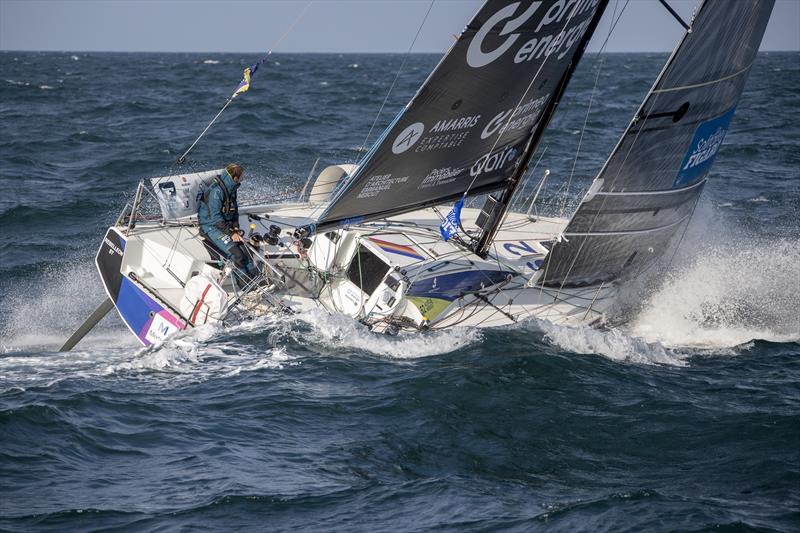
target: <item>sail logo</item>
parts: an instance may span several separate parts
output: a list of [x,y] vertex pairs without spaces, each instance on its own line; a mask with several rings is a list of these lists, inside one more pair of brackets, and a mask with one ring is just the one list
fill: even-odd
[[535,99],[533,99],[513,109],[506,110],[499,113],[488,122],[481,134],[481,139],[486,139],[497,133],[501,135],[505,132],[519,130],[533,125],[538,121],[544,105],[550,98],[550,93]]
[[406,151],[414,145],[422,136],[425,130],[424,124],[420,122],[417,122],[405,128],[395,139],[392,145],[392,152],[395,154],[400,154]]
[[498,11],[483,24],[470,43],[467,52],[467,63],[474,68],[479,68],[489,64],[497,59],[510,49],[518,39],[520,35],[513,32],[521,26],[536,12],[541,5],[542,1],[535,1],[520,16],[508,21],[499,33],[500,37],[511,34],[500,46],[487,53],[482,50],[483,41],[498,23],[513,16],[521,2],[513,3]]
[[[585,18],[578,23],[578,15],[583,16],[587,13],[594,13],[600,0],[560,0],[552,3],[535,26],[536,37],[523,44],[514,57],[514,63],[520,63],[526,60],[539,59],[543,56],[549,56],[557,51],[561,51],[557,58],[562,59],[588,28],[591,17]],[[476,33],[468,47],[466,57],[467,64],[474,68],[480,68],[490,64],[502,56],[514,46],[521,34],[518,30],[537,12],[543,2],[539,0],[531,3],[529,7],[519,16],[512,18],[521,4],[517,2],[508,5],[489,17]],[[485,52],[484,42],[498,24],[510,18],[496,35],[507,38],[490,52]],[[541,35],[542,28],[554,24],[563,24],[555,33]],[[534,30],[532,25],[527,30]]]
[[482,115],[476,115],[472,116],[463,117],[447,120],[439,120],[429,131],[438,133],[443,132],[448,132],[472,128],[477,124],[481,116]]
[[513,110],[509,109],[501,112],[488,122],[481,134],[481,139],[486,139],[499,131],[500,135],[505,130],[504,125],[508,120]]
[[422,181],[418,187],[418,189],[423,189],[425,188],[444,185],[455,181],[459,175],[463,172],[464,168],[456,168],[447,167],[441,168],[433,169]]
[[161,342],[173,333],[179,330],[179,327],[166,311],[162,310],[160,312],[154,315],[148,331],[145,335],[145,339],[151,343]]
[[488,153],[482,156],[474,163],[470,169],[470,176],[475,177],[485,172],[492,172],[504,168],[507,163],[512,162],[516,159],[517,153],[516,146],[493,153]]
[[690,184],[709,171],[724,139],[735,111],[735,106],[720,116],[702,123],[697,128],[688,150],[681,164],[679,171],[673,184],[673,188]]

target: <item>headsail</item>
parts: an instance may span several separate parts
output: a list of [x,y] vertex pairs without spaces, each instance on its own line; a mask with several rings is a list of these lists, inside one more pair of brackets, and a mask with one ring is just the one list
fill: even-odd
[[564,239],[553,247],[542,270],[541,283],[551,286],[581,286],[610,281],[625,275],[635,276],[667,252],[674,237],[685,227],[706,181],[708,173],[730,123],[756,55],[773,6],[773,0],[741,0],[729,3],[715,0],[704,3],[698,10],[690,33],[686,33],[569,223],[563,235]]
[[369,154],[368,158],[342,188],[318,221],[317,229],[364,220],[377,219],[454,199],[468,191],[473,194],[504,188],[511,177],[515,175],[526,151],[536,147],[530,138],[553,101],[560,95],[565,75],[606,6],[608,0],[541,0],[531,1],[487,0],[451,49]]

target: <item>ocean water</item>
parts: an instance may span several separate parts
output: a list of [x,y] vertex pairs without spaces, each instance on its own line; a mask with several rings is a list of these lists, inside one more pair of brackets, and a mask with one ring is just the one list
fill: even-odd
[[[533,321],[498,330],[461,329],[394,338],[372,334],[350,318],[322,313],[249,322],[225,329],[199,328],[143,350],[113,313],[68,355],[55,351],[104,297],[92,261],[103,232],[130,198],[138,179],[174,172],[173,161],[215,114],[255,57],[205,54],[0,53],[0,524],[2,531],[142,530],[555,531],[797,531],[800,527],[800,87],[800,53],[760,53],[697,213],[669,270],[635,294],[639,309],[626,326],[613,330],[571,329]],[[192,168],[216,168],[235,159],[247,168],[244,202],[295,198],[312,166],[354,161],[415,91],[439,57],[411,55],[380,117],[375,117],[404,58],[400,55],[275,55],[190,156]],[[573,207],[620,135],[666,58],[663,54],[586,56],[544,141],[541,166],[553,172],[543,198],[554,213]],[[570,188],[566,186],[580,141],[580,150]]]

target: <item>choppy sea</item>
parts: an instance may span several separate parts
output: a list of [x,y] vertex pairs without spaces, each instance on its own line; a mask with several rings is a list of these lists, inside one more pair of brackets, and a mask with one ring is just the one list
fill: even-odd
[[[639,311],[626,326],[614,330],[570,329],[533,321],[498,330],[463,329],[393,338],[370,333],[349,318],[321,313],[244,323],[227,329],[196,329],[148,349],[141,348],[113,312],[70,354],[55,351],[104,297],[92,260],[104,231],[131,197],[137,180],[174,172],[173,161],[215,114],[254,58],[230,54],[0,53],[0,530],[68,530],[559,531],[800,531],[800,92],[800,53],[760,53],[690,229],[668,271],[641,295]],[[410,55],[378,121],[375,117],[404,59],[402,55],[275,55],[191,154],[192,168],[215,168],[234,160],[246,167],[245,203],[295,198],[312,166],[354,161],[413,93],[439,59],[433,55]],[[613,146],[667,57],[663,53],[586,56],[540,149],[546,149],[538,170],[552,170],[544,198],[572,207]],[[565,188],[580,141],[580,151],[570,191]]]

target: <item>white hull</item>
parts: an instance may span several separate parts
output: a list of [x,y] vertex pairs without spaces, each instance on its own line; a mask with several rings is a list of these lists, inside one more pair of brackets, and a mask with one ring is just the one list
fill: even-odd
[[[613,301],[615,286],[601,286],[574,288],[542,287],[535,283],[537,272],[553,242],[563,230],[568,220],[542,217],[532,221],[526,214],[510,213],[498,234],[488,256],[483,260],[454,241],[444,242],[439,233],[440,215],[450,208],[433,208],[315,236],[309,250],[303,252],[291,236],[295,228],[307,223],[321,208],[310,204],[282,204],[242,208],[240,226],[266,235],[271,224],[281,227],[280,244],[251,248],[257,256],[268,260],[260,265],[268,280],[239,292],[235,286],[230,268],[213,258],[194,221],[139,223],[131,229],[124,225],[111,227],[98,256],[98,266],[108,293],[126,324],[145,346],[177,331],[195,325],[239,320],[252,315],[321,309],[350,316],[383,333],[455,327],[498,327],[534,317],[572,326],[601,322]],[[479,210],[464,208],[461,217],[465,228],[473,227]]]

